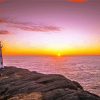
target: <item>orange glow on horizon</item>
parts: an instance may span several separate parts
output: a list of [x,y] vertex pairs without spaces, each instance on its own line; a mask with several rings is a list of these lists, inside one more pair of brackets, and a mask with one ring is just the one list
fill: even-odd
[[[6,55],[29,55],[42,56],[40,55],[47,56],[60,56],[73,55],[71,56],[76,55],[100,55],[100,50],[99,41],[94,42],[94,41],[96,38],[92,36],[91,37],[87,35],[87,37],[83,37],[85,36],[81,34],[75,34],[77,32],[70,32],[74,34],[67,36],[69,37],[68,38],[64,36],[65,37],[61,37],[61,35],[55,36],[56,35],[52,36],[52,34],[50,38],[50,36],[43,37],[47,39],[48,40],[42,39],[39,45],[38,42],[34,43],[35,42],[31,39],[28,39],[28,41],[26,41],[27,39],[28,38],[24,37],[26,39],[23,43],[22,39],[12,40],[14,38],[9,39],[9,40],[4,42],[3,45],[4,43],[3,54]],[[38,37],[37,36],[37,41],[39,41]],[[53,41],[50,39],[53,38]],[[44,41],[42,40],[44,40],[46,41]],[[73,37],[75,38],[72,38]]]
[[37,56],[59,56],[59,57],[63,55],[64,56],[68,56],[66,55],[70,56],[74,56],[75,54],[75,56],[80,55],[100,55],[100,49],[96,48],[78,48],[66,49],[59,52],[59,51],[51,49],[50,50],[46,49],[44,49],[40,48],[42,49],[30,48],[25,49],[27,48],[3,48],[3,55],[11,55],[15,56],[19,55],[17,56],[21,55],[25,56],[23,55],[30,56],[34,56],[32,55]]

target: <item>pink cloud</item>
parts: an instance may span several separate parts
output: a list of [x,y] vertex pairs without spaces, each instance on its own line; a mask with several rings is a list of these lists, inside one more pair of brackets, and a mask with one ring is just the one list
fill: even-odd
[[27,23],[29,24],[25,23],[18,22],[7,20],[9,19],[0,19],[0,23],[4,23],[5,24],[9,27],[18,28],[22,30],[29,31],[43,32],[47,32],[56,31],[60,31],[60,27],[52,25],[47,25],[35,24],[31,24]]
[[14,24],[11,26],[17,28],[27,31],[33,31],[40,32],[38,31],[43,32],[56,31],[60,31],[60,28],[55,26],[49,25],[30,25],[18,24]]
[[6,30],[0,30],[0,35],[3,35],[10,34],[10,32]]

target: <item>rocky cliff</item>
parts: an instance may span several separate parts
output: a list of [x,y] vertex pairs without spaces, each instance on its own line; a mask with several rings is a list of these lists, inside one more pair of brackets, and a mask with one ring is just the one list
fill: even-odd
[[34,71],[32,72],[26,69],[17,68],[13,67],[5,67],[5,69],[1,69],[0,72],[0,100],[100,100],[100,97],[96,95],[84,90],[83,88],[78,82],[72,81],[68,79],[61,75],[53,74],[49,74],[49,75],[38,73]]

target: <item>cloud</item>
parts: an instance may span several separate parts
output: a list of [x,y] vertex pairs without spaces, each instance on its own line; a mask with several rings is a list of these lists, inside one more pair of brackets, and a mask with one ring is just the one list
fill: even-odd
[[31,23],[33,24],[25,23],[24,23],[12,21],[8,19],[9,20],[4,19],[0,19],[0,24],[2,24],[2,23],[7,25],[9,27],[17,28],[22,30],[29,31],[42,32],[50,32],[54,31],[52,32],[56,31],[60,31],[60,27],[52,25],[48,25],[38,24]]
[[85,3],[89,0],[67,0],[68,2],[79,3]]
[[17,24],[13,24],[12,27],[18,28],[22,30],[29,31],[43,32],[56,31],[60,31],[60,28],[55,26],[49,25],[31,25],[19,24],[15,23]]
[[0,35],[3,35],[10,34],[10,32],[6,30],[0,30]]

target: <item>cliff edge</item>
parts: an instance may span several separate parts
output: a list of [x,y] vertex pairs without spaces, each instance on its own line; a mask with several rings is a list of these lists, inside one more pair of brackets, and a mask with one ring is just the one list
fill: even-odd
[[34,71],[30,71],[26,69],[24,69],[13,67],[5,67],[5,69],[0,69],[0,100],[100,100],[100,97],[96,95],[84,90],[83,88],[78,82],[72,81],[68,79],[61,75],[55,74],[47,74],[38,73]]

